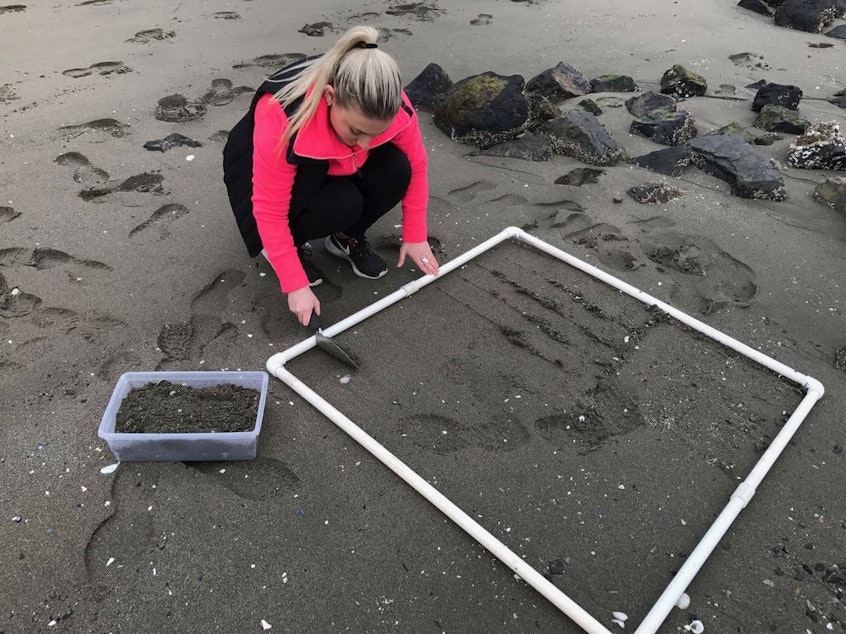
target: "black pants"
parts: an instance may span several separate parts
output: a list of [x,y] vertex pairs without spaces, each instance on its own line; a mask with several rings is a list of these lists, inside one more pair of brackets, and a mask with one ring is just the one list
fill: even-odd
[[301,245],[307,241],[317,239],[339,231],[358,239],[363,239],[368,228],[400,202],[407,190],[411,179],[411,168],[407,156],[391,142],[371,150],[364,166],[355,175],[339,177],[326,176],[316,193],[306,202],[292,198],[291,207],[303,209],[289,222],[295,245]]

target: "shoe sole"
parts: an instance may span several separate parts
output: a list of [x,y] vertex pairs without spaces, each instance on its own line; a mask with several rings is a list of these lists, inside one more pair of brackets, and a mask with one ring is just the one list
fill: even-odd
[[339,248],[331,241],[331,237],[327,236],[324,243],[327,251],[331,254],[348,262],[356,275],[363,278],[375,280],[380,278],[388,272],[386,267],[379,275],[373,276],[368,275],[362,272],[358,269],[353,261],[344,251]]

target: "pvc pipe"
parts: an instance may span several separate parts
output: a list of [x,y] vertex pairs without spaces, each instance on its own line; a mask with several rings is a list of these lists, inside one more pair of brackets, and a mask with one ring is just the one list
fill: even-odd
[[360,444],[442,512],[450,519],[488,550],[589,634],[612,634],[609,630],[494,536],[469,516],[393,454],[282,366],[278,366],[273,373]]
[[813,406],[822,396],[822,392],[812,388],[806,395],[747,477],[737,488],[723,510],[674,577],[635,632],[635,634],[654,634],[662,624],[667,616],[739,514],[746,506],[754,495],[757,488]]
[[[820,382],[785,365],[615,277],[515,227],[508,228],[441,267],[440,274],[446,274],[507,239],[515,238],[572,266],[650,306],[656,306],[679,321],[775,372],[803,386],[807,393],[774,440],[747,477],[732,494],[728,503],[637,629],[635,634],[654,634],[660,626],[738,515],[755,494],[756,489],[815,404],[824,395],[824,387]],[[267,362],[268,371],[282,380],[352,437],[561,610],[588,633],[610,634],[606,628],[408,467],[391,453],[293,375],[284,366],[287,361],[316,346],[316,337],[311,337],[287,350],[270,357]],[[385,308],[414,293],[439,278],[428,275],[408,283],[397,291],[326,329],[323,334],[332,336],[344,331]]]

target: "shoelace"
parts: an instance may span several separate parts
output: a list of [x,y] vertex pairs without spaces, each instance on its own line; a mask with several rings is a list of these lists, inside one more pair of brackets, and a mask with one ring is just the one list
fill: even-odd
[[364,258],[370,251],[369,243],[365,240],[359,240],[353,237],[345,236],[345,238],[348,242],[351,254],[355,253],[357,258]]

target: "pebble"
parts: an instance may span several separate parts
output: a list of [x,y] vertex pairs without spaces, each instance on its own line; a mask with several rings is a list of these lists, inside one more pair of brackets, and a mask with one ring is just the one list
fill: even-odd
[[349,375],[345,375],[340,378],[340,383],[345,384],[349,383],[351,379],[351,376]]
[[625,622],[629,619],[628,618],[627,614],[622,612],[617,611],[613,611],[615,612],[612,612],[612,617],[617,620],[624,622]]
[[676,604],[678,608],[684,610],[688,608],[690,604],[690,596],[686,593],[682,593],[678,600]]
[[22,520],[22,518],[21,517],[16,515],[11,518],[12,522],[16,523],[20,523]]

